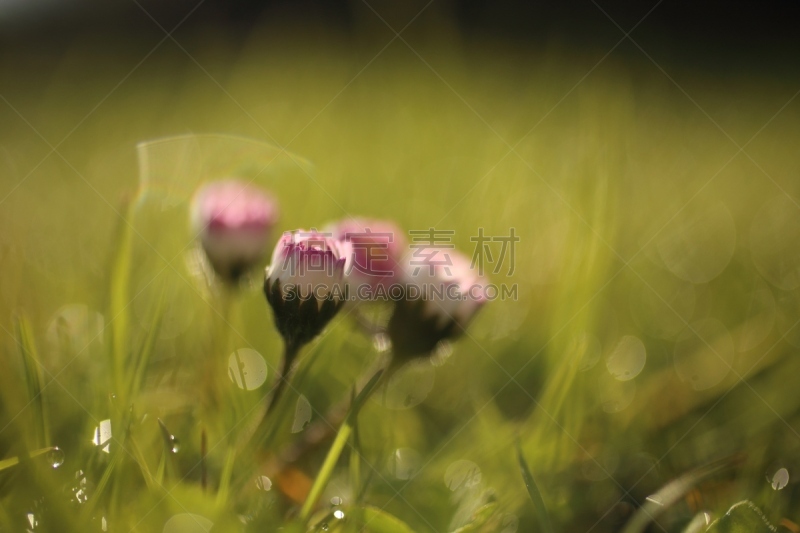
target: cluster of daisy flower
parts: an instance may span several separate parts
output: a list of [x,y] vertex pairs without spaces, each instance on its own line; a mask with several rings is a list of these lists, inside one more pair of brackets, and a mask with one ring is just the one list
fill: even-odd
[[[471,268],[470,259],[454,250],[429,247],[412,253],[403,233],[393,222],[350,218],[330,224],[321,231],[313,229],[284,232],[277,242],[265,272],[264,293],[273,311],[275,324],[286,345],[284,369],[288,368],[301,348],[318,335],[345,305],[359,305],[366,301],[390,300],[393,310],[386,331],[392,347],[394,365],[431,354],[440,342],[460,335],[486,300],[481,289],[487,282]],[[235,286],[243,275],[259,267],[267,254],[270,238],[278,222],[277,201],[265,191],[235,178],[209,183],[199,189],[193,201],[191,221],[210,265],[222,280]]]

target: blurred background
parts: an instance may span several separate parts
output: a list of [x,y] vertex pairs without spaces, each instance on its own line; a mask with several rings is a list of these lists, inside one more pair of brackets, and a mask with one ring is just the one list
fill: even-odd
[[[800,395],[800,96],[800,34],[791,3],[658,2],[310,1],[0,0],[0,460],[39,449],[37,406],[47,411],[48,443],[64,452],[38,464],[0,468],[1,531],[35,529],[32,519],[112,531],[208,531],[207,522],[181,523],[190,513],[225,528],[274,530],[303,497],[321,464],[330,439],[289,460],[276,460],[273,451],[225,452],[230,432],[264,401],[281,348],[257,279],[240,296],[229,347],[255,365],[253,384],[220,378],[238,399],[208,438],[211,487],[231,456],[235,489],[221,497],[199,490],[200,437],[196,415],[205,395],[198,368],[220,350],[211,334],[221,318],[213,290],[198,279],[187,211],[195,187],[224,173],[243,173],[274,193],[281,205],[281,229],[317,226],[350,215],[393,219],[408,230],[452,230],[455,246],[472,256],[480,227],[490,236],[519,235],[512,264],[488,274],[492,281],[517,287],[517,297],[489,303],[462,339],[400,375],[383,400],[369,403],[359,420],[367,488],[362,502],[402,520],[414,531],[538,531],[540,514],[529,500],[517,463],[515,442],[519,442],[557,531],[619,531],[646,515],[641,531],[687,531],[694,518],[718,517],[738,501],[751,500],[780,531],[800,531]],[[277,442],[289,447],[344,398],[386,347],[342,315],[310,349]],[[139,452],[109,452],[101,430],[119,409],[109,356],[121,323],[133,352],[146,345],[159,295],[166,294],[165,316],[136,406]],[[130,240],[130,298],[114,309],[120,242]],[[40,399],[24,378],[27,342],[35,346],[44,390]],[[344,460],[324,498],[356,502]],[[182,444],[172,458],[161,456],[159,418]],[[147,465],[162,472],[169,493],[147,483]],[[138,149],[136,143],[183,136]]]

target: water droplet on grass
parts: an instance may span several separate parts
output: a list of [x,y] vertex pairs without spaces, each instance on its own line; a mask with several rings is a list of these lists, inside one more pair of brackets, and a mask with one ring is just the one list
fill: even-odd
[[178,438],[172,434],[166,426],[161,419],[157,419],[165,445],[170,452],[174,454],[180,452],[180,442]]
[[600,359],[602,350],[602,346],[598,338],[592,334],[586,331],[580,331],[572,340],[568,348],[568,354],[577,362],[579,371],[586,371],[592,368]]
[[633,379],[641,372],[645,365],[646,359],[646,350],[644,345],[640,339],[634,336],[627,335],[622,337],[612,353],[607,357],[606,364],[609,373],[618,380],[623,381],[627,381]]
[[435,368],[428,359],[409,362],[399,369],[380,390],[376,391],[372,398],[390,409],[399,410],[411,408],[423,402],[431,391],[435,380]]
[[49,353],[56,359],[68,360],[81,354],[89,355],[94,348],[101,347],[103,342],[104,317],[83,304],[70,304],[60,308],[51,319],[48,325],[45,338]]
[[373,336],[373,346],[376,351],[380,353],[383,353],[387,351],[391,348],[391,343],[389,337],[384,333],[378,333]]
[[256,487],[260,490],[266,491],[270,491],[272,486],[272,482],[270,478],[266,476],[262,475],[256,477],[255,481]]
[[446,340],[443,340],[438,343],[431,356],[430,360],[432,365],[436,367],[439,367],[445,364],[453,352],[452,343]]
[[785,468],[781,468],[776,471],[771,480],[771,487],[775,490],[781,490],[787,486],[790,478],[788,470]]
[[101,452],[110,453],[110,443],[112,436],[111,419],[107,419],[101,421],[97,427],[93,430],[92,443],[101,448]]
[[212,521],[203,516],[191,513],[181,513],[172,516],[165,524],[163,529],[163,533],[209,533],[214,525]]
[[55,469],[59,468],[64,462],[65,458],[64,452],[57,447],[55,447],[49,451],[47,455],[47,460],[50,465]]
[[91,491],[94,489],[94,485],[89,481],[82,470],[78,470],[75,475],[76,484],[70,488],[70,492],[72,493],[71,500],[76,503],[81,504],[86,503],[91,495]]
[[244,348],[233,352],[229,357],[228,374],[231,381],[237,385],[240,389],[249,390],[253,390],[258,388],[266,381],[268,374],[268,369],[265,361],[262,355],[254,349]]
[[470,488],[475,486],[481,482],[482,476],[480,468],[474,462],[467,460],[459,460],[450,464],[445,471],[444,480],[446,485],[452,492],[463,488]]
[[291,430],[292,433],[297,433],[303,430],[311,420],[313,411],[310,403],[304,395],[301,395],[297,401],[294,420]]
[[518,530],[519,524],[519,520],[517,516],[513,514],[506,514],[503,518],[501,525],[502,528],[501,533],[514,533]]
[[397,479],[406,480],[411,479],[419,469],[422,462],[422,457],[416,450],[409,448],[399,448],[389,457],[389,470]]

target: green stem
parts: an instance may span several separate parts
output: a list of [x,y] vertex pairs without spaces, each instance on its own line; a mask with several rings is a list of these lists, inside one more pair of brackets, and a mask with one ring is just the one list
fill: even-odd
[[360,409],[382,381],[386,378],[389,372],[379,371],[372,378],[353,401],[352,405],[331,447],[308,495],[300,511],[299,518],[303,521],[307,521],[313,508],[331,477],[340,456],[353,430],[355,420]]
[[341,427],[331,447],[300,512],[299,516],[302,521],[306,521],[309,517],[313,507],[327,484],[331,476],[343,449],[349,438],[353,428],[347,420]]
[[236,456],[236,452],[235,448],[231,446],[227,451],[223,468],[220,477],[220,486],[217,493],[216,500],[217,507],[221,507],[227,501],[229,492],[231,479]]
[[277,375],[277,381],[271,398],[265,416],[269,415],[277,405],[288,383],[291,369],[300,351],[300,345],[292,343],[285,342],[283,359],[281,368]]

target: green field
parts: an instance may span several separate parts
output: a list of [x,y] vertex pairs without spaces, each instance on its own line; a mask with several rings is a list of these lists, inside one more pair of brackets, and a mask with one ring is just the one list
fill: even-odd
[[[491,281],[517,286],[517,298],[489,302],[462,338],[399,374],[388,390],[366,403],[312,521],[315,530],[381,532],[544,531],[545,512],[555,531],[684,531],[696,515],[718,518],[739,501],[750,500],[779,531],[799,531],[800,373],[800,103],[797,80],[768,67],[705,69],[640,53],[633,45],[582,48],[554,38],[545,48],[461,39],[447,24],[411,28],[407,37],[366,28],[346,36],[321,25],[296,36],[266,23],[236,47],[225,31],[178,32],[174,42],[158,32],[106,41],[107,35],[86,34],[55,57],[26,45],[0,58],[0,531],[272,531],[291,522],[323,463],[333,435],[305,448],[311,429],[335,430],[339,423],[331,414],[369,375],[385,346],[361,331],[348,307],[306,351],[263,446],[252,445],[282,350],[257,274],[231,303],[202,277],[187,212],[193,191],[202,181],[237,174],[271,191],[281,203],[281,230],[315,227],[352,215],[391,219],[409,230],[454,230],[452,243],[471,256],[480,227],[488,236],[519,235],[511,274],[508,259]],[[265,381],[254,366],[253,390],[227,375],[229,353],[268,365]],[[533,504],[520,473],[518,443],[545,505]],[[137,154],[139,142],[187,134],[201,135],[146,147]],[[204,460],[201,430],[208,434]]]

